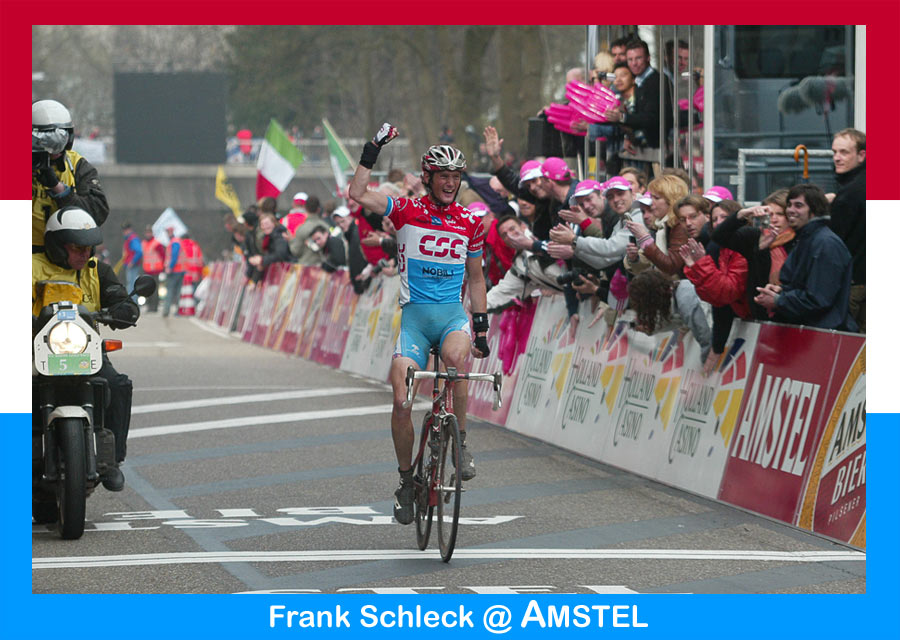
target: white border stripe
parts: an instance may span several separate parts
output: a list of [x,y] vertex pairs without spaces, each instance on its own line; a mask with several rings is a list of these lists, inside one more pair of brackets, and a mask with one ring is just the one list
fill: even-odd
[[209,398],[195,400],[163,403],[149,404],[132,407],[132,415],[168,411],[239,404],[322,397],[348,394],[382,392],[384,389],[356,387],[338,387],[329,389],[308,389],[258,394]]
[[[352,416],[386,414],[392,412],[392,404],[346,408],[340,409],[313,411],[268,415],[257,416],[169,425],[136,429],[132,428],[129,432],[129,439],[219,429],[223,429],[253,426],[263,426],[283,423],[331,419]],[[422,409],[431,406],[430,402],[420,402],[413,405],[413,409]]]
[[[32,558],[32,569],[91,568],[118,566],[146,566],[153,565],[261,562],[312,562],[404,560],[438,559],[439,551],[387,550],[316,550],[312,551],[292,551],[198,552],[44,558]],[[806,551],[788,552],[753,550],[664,550],[642,549],[634,550],[578,549],[456,549],[453,559],[486,560],[511,559],[573,559],[596,560],[622,559],[645,560],[705,560],[793,562],[807,563],[816,562],[858,562],[866,560],[866,553],[853,551]]]

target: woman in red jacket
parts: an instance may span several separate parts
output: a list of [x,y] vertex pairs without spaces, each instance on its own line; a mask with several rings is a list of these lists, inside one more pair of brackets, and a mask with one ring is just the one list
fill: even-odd
[[[693,284],[698,296],[713,306],[712,348],[704,362],[704,373],[709,374],[718,362],[724,350],[735,316],[745,319],[751,318],[747,290],[748,262],[739,252],[710,243],[705,248],[695,239],[700,233],[701,225],[688,222],[687,227],[692,237],[680,249],[680,254],[685,262],[684,274]],[[713,206],[712,221],[714,227],[741,208],[735,201],[723,201]],[[691,208],[691,198],[687,197],[679,203],[682,216],[689,219],[691,211],[681,211]]]

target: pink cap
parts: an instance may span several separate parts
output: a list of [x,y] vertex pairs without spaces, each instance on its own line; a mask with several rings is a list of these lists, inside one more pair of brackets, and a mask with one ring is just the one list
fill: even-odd
[[648,191],[636,198],[637,202],[648,206],[652,204],[652,199],[651,195],[649,191]]
[[541,177],[541,163],[536,160],[530,160],[523,163],[520,169],[520,179],[519,183],[520,185],[525,182],[536,178]]
[[541,172],[543,176],[549,179],[559,181],[570,179],[573,175],[563,159],[556,157],[548,157],[541,166]]
[[489,211],[489,207],[485,203],[476,201],[477,202],[473,202],[466,207],[471,213],[478,217],[482,217],[486,215]]
[[308,198],[307,193],[303,192],[297,192],[293,197],[293,203],[298,206],[305,204]]
[[585,180],[578,183],[573,193],[573,197],[579,197],[588,195],[594,191],[603,191],[603,185],[594,180]]
[[605,195],[608,190],[613,189],[628,191],[632,190],[631,184],[624,177],[616,176],[607,181],[604,185],[603,193]]
[[713,186],[704,193],[703,197],[714,203],[720,202],[723,200],[733,200],[732,193],[727,188],[719,186]]

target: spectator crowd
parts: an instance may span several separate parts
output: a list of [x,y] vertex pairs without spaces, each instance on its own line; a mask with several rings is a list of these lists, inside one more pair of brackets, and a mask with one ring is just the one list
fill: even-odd
[[[651,161],[659,158],[661,117],[670,133],[693,122],[698,114],[689,102],[675,118],[660,116],[660,97],[689,67],[686,45],[669,46],[667,67],[677,58],[678,72],[652,69],[647,44],[637,39],[622,39],[597,56],[589,79],[614,91],[620,104],[606,112],[604,124],[589,124],[591,137],[602,137],[615,153],[607,154],[606,181],[578,180],[569,161],[552,155],[530,158],[519,164],[503,148],[503,140],[493,126],[485,127],[478,154],[486,160],[491,178],[464,174],[458,201],[482,221],[485,237],[483,267],[488,289],[488,311],[494,314],[537,295],[563,295],[572,330],[579,324],[579,309],[590,308],[592,323],[626,321],[647,334],[682,326],[700,345],[704,370],[711,371],[722,356],[735,317],[865,333],[865,133],[851,128],[834,134],[832,148],[837,192],[828,194],[816,184],[798,184],[769,193],[757,206],[736,202],[728,188],[716,185],[704,191],[682,168],[661,169]],[[375,274],[396,275],[398,267],[395,231],[387,218],[370,213],[344,193],[345,205],[301,192],[294,195],[289,212],[279,214],[275,198],[262,198],[237,219],[229,213],[224,223],[232,238],[233,256],[243,261],[250,286],[260,283],[271,263],[285,262],[320,266],[327,271],[347,269],[356,293],[364,293]],[[424,195],[420,177],[394,169],[382,183],[368,186],[391,197]]]

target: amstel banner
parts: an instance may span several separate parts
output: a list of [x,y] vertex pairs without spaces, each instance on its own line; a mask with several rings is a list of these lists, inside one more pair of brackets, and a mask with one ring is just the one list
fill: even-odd
[[850,541],[863,523],[865,510],[865,371],[864,338],[855,336],[764,323],[761,327],[755,355],[747,378],[743,403],[730,447],[728,460],[719,493],[721,500],[794,524]]

